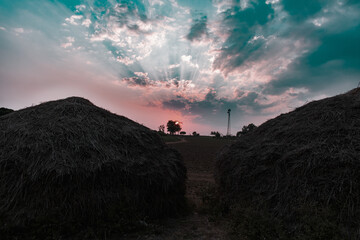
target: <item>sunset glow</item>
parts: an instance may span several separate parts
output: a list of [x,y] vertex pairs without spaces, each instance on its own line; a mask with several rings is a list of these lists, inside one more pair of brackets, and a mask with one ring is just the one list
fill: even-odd
[[172,119],[178,119],[184,131],[190,133],[195,131],[208,136],[212,130],[225,134],[227,125],[227,109],[231,109],[232,134],[251,122],[257,125],[281,113],[290,111],[307,102],[346,91],[356,87],[360,79],[360,3],[352,0],[331,0],[327,1],[313,0],[300,1],[284,0],[203,0],[199,1],[181,0],[124,0],[110,1],[88,0],[65,1],[43,0],[29,0],[21,1],[5,0],[0,2],[0,107],[19,109],[46,101],[73,96],[83,97],[104,108],[154,129]]

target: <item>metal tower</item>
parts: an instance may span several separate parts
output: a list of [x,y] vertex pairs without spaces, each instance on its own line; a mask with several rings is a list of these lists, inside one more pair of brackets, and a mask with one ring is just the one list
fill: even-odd
[[230,115],[231,109],[228,109],[227,114],[228,112],[228,119],[227,134],[225,135],[230,136],[231,134],[231,128],[230,119]]

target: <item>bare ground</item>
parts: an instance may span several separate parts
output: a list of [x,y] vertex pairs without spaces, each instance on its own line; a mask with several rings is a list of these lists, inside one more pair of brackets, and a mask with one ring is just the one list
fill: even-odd
[[127,235],[122,239],[166,240],[178,240],[183,239],[196,240],[227,240],[231,238],[226,228],[226,220],[219,218],[215,219],[210,213],[209,208],[204,201],[204,197],[207,192],[215,189],[215,183],[213,175],[215,162],[216,153],[226,144],[231,141],[224,139],[216,139],[208,137],[186,137],[185,139],[176,143],[170,145],[181,153],[188,171],[187,190],[186,196],[190,205],[192,210],[187,216],[174,219],[167,219],[156,226],[156,230],[152,233],[141,235]]

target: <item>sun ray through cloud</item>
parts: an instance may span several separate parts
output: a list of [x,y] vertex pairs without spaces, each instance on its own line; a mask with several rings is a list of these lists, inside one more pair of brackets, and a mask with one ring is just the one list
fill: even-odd
[[[189,1],[185,0],[118,0],[114,1],[86,0],[71,1],[27,0],[21,3],[5,0],[0,3],[0,98],[2,105],[18,108],[44,101],[52,94],[57,97],[69,94],[85,95],[94,100],[101,102],[121,114],[128,115],[154,129],[167,120],[165,112],[182,120],[184,129],[190,132],[196,127],[204,126],[202,134],[209,134],[211,129],[226,130],[226,110],[232,108],[233,127],[239,129],[250,121],[258,124],[271,117],[290,110],[308,101],[344,91],[356,85],[360,76],[359,53],[360,5],[357,1],[343,0],[293,2],[289,0]],[[158,121],[154,116],[149,121],[141,111],[162,113]],[[22,86],[27,86],[31,91],[23,92]],[[14,97],[15,92],[24,93],[18,98]],[[109,100],[99,100],[104,97]]]

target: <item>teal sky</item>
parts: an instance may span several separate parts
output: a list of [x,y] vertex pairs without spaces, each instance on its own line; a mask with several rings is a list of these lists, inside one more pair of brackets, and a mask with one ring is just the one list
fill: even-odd
[[212,130],[226,133],[227,109],[232,108],[232,134],[236,133],[244,125],[251,123],[259,124],[281,113],[288,112],[307,102],[347,91],[357,86],[360,81],[360,0],[244,0],[240,1],[226,0],[137,0],[133,1],[117,0],[108,1],[90,0],[68,1],[44,0],[1,0],[0,5],[0,106],[19,109],[46,101],[73,96],[85,97],[94,103],[111,111],[126,116],[153,129],[173,118],[183,122],[185,132],[195,131],[208,135]]

